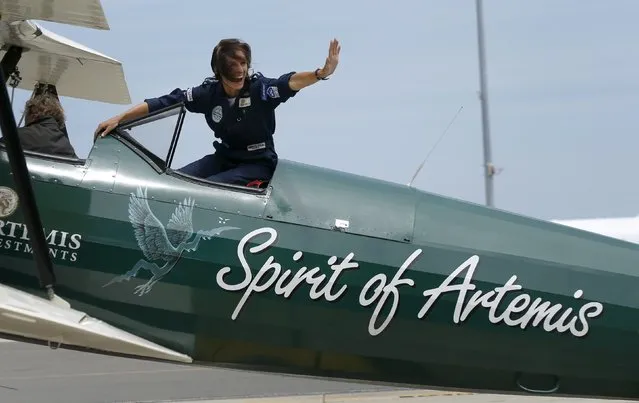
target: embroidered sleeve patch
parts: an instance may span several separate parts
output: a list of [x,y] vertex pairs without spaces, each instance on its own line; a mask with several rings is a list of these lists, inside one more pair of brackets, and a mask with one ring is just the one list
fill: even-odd
[[279,94],[278,88],[275,86],[269,86],[267,90],[267,95],[271,98],[276,99],[274,98],[279,98],[280,95]]

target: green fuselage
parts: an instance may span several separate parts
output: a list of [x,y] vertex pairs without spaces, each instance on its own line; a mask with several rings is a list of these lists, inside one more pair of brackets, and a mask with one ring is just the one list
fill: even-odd
[[[56,293],[94,317],[205,362],[272,366],[288,371],[435,386],[506,390],[530,389],[553,390],[559,377],[559,392],[639,397],[639,246],[557,225],[431,194],[403,186],[281,160],[269,189],[263,192],[214,185],[163,172],[163,167],[133,151],[136,145],[109,136],[98,141],[86,162],[63,162],[27,155],[27,160],[57,279]],[[4,284],[32,290],[38,287],[37,275],[20,204],[13,214],[0,218],[0,273]],[[15,188],[5,152],[1,149],[0,186]]]

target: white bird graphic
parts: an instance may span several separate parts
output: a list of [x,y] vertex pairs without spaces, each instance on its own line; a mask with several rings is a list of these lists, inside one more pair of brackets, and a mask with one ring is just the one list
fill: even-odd
[[[169,273],[180,259],[184,251],[194,251],[198,246],[201,239],[207,240],[227,230],[240,229],[236,227],[225,226],[210,230],[201,230],[197,232],[192,240],[188,241],[194,233],[192,222],[192,215],[194,202],[191,198],[187,198],[179,204],[165,228],[151,210],[147,200],[147,190],[138,186],[136,194],[131,193],[129,205],[129,219],[133,227],[136,240],[143,254],[148,260],[140,259],[131,270],[122,275],[116,277],[102,287],[105,287],[116,282],[127,281],[136,276],[140,269],[146,269],[152,273],[152,278],[146,283],[136,287],[134,293],[141,296],[151,291],[153,285]],[[151,261],[160,260],[166,262],[161,267]]]

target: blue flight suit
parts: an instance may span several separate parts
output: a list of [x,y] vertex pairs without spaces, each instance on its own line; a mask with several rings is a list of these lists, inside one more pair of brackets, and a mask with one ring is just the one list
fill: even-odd
[[191,112],[204,114],[208,126],[214,131],[214,136],[222,140],[213,143],[216,153],[208,155],[183,167],[178,171],[194,176],[217,182],[245,185],[254,180],[270,180],[277,164],[278,157],[274,147],[273,135],[275,131],[275,107],[296,95],[297,91],[291,90],[288,84],[293,71],[276,78],[268,78],[259,73],[254,74],[246,80],[243,88],[235,99],[228,97],[223,87],[222,82],[214,78],[206,78],[202,84],[185,90],[176,87],[171,93],[155,98],[145,99],[150,113],[180,102],[184,102],[186,109]]

